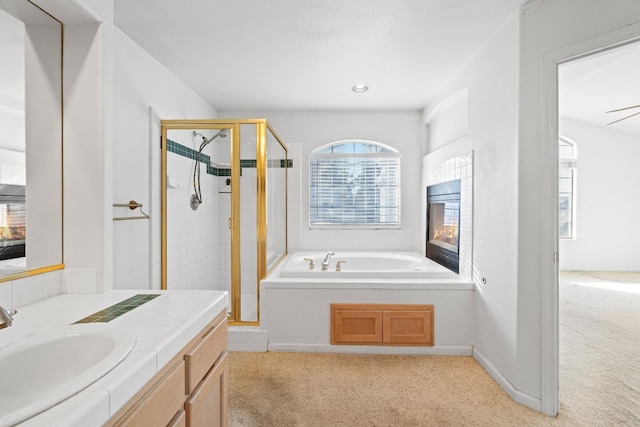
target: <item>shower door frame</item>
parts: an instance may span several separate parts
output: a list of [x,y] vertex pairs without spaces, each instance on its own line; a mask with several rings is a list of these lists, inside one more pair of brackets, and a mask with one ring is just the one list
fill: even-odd
[[[288,162],[288,149],[265,119],[208,119],[206,120],[161,120],[161,168],[160,187],[161,205],[161,290],[167,290],[167,130],[178,130],[207,129],[215,130],[230,129],[232,138],[231,147],[231,215],[229,219],[229,225],[231,232],[231,313],[228,317],[228,325],[256,326],[260,325],[260,291],[259,282],[285,258],[288,253],[288,221],[285,219],[285,251],[267,272],[267,209],[266,195],[267,149],[267,131],[270,131],[285,152],[285,161]],[[234,188],[233,183],[239,183],[241,176],[240,128],[242,124],[256,124],[256,164],[257,186],[256,198],[257,244],[257,281],[256,285],[257,321],[241,321],[241,191]],[[288,204],[285,197],[285,218],[288,216]],[[288,186],[288,173],[285,177],[285,186]]]

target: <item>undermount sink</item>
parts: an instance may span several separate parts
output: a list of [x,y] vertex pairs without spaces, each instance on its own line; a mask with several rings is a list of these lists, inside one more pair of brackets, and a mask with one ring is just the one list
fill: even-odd
[[0,402],[0,426],[9,426],[24,420],[64,400],[88,386],[117,366],[129,353],[135,344],[136,336],[132,331],[102,323],[71,325],[52,332],[42,332],[20,339],[18,343],[11,345],[0,351],[0,375],[2,391]]

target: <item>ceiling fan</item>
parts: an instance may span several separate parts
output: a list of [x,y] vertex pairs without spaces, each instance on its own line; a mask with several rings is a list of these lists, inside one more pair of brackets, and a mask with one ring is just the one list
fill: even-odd
[[[633,105],[635,106],[631,106],[613,110],[607,111],[604,113],[611,113],[623,111],[633,109],[640,108],[640,105]],[[640,115],[640,111],[637,111],[637,112],[606,124],[610,125],[624,120],[637,115]]]

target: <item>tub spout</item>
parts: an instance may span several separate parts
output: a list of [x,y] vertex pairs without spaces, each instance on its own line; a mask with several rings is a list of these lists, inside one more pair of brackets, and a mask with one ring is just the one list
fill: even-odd
[[322,263],[321,263],[323,272],[324,271],[327,270],[331,256],[335,255],[335,252],[333,251],[329,251],[326,255]]
[[12,325],[13,319],[12,315],[15,315],[17,312],[14,310],[10,310],[8,311],[4,309],[4,308],[0,306],[0,329],[3,329]]

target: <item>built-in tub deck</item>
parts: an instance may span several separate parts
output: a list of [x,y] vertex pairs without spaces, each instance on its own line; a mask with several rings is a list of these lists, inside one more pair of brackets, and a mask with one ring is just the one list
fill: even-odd
[[[475,297],[475,286],[471,280],[463,278],[416,252],[349,252],[335,251],[326,270],[322,271],[322,264],[328,252],[309,251],[289,254],[260,284],[260,330],[266,333],[268,350],[277,351],[380,353],[471,355],[473,348]],[[386,304],[403,305],[428,304],[434,307],[434,346],[404,346],[400,347],[367,345],[362,346],[332,345],[330,341],[330,304]],[[314,269],[309,269],[310,259],[314,261]],[[337,261],[346,261],[340,263],[340,270],[336,271]]]
[[294,285],[298,287],[313,286],[336,287],[364,285],[373,288],[390,286],[432,289],[438,288],[451,289],[473,289],[473,283],[469,280],[465,280],[455,273],[416,252],[391,252],[371,251],[349,252],[337,251],[329,258],[329,266],[323,270],[322,264],[328,252],[310,252],[291,253],[262,283],[268,284]]

